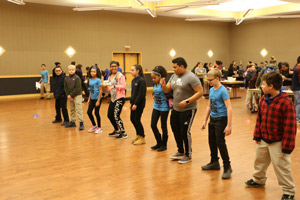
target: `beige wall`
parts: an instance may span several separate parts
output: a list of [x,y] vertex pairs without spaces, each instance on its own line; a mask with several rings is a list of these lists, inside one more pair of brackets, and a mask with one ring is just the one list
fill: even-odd
[[[231,24],[230,45],[230,60],[235,60],[239,62],[239,60],[243,60],[244,67],[249,60],[257,63],[266,60],[270,61],[270,56],[274,55],[277,61],[282,62],[287,61],[292,67],[296,64],[296,60],[300,53],[300,25],[300,19],[271,19],[269,20],[250,20],[244,22],[238,26]],[[260,55],[260,51],[264,48],[270,53],[264,58]]]
[[[150,70],[156,65],[164,65],[168,70],[172,70],[171,58],[168,54],[172,47],[176,50],[177,55],[186,58],[190,69],[194,66],[197,61],[201,61],[212,62],[217,59],[222,60],[227,66],[230,61],[230,24],[226,23],[210,22],[185,22],[184,19],[160,17],[154,19],[147,15],[97,11],[93,12],[73,12],[72,8],[33,4],[28,3],[24,6],[18,6],[1,0],[0,5],[0,46],[4,47],[6,51],[0,58],[0,75],[26,75],[39,74],[41,62],[47,64],[48,69],[52,69],[55,61],[60,61],[65,69],[70,62],[74,60],[86,66],[96,63],[102,68],[107,68],[112,56],[112,51],[124,51],[124,45],[131,45],[131,51],[142,52],[142,66]],[[73,46],[77,52],[74,57],[70,59],[64,52],[69,45]],[[213,49],[214,55],[212,59],[208,58],[207,53],[209,49]]]

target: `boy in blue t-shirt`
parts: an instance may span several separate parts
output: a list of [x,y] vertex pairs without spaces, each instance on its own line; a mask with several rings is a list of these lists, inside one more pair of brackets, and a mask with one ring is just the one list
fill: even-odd
[[226,88],[221,84],[220,80],[222,75],[220,69],[212,69],[207,75],[207,80],[212,87],[209,93],[209,97],[210,101],[207,107],[206,116],[202,126],[202,130],[205,129],[209,115],[210,117],[209,128],[209,143],[211,154],[211,161],[206,165],[202,166],[202,170],[219,170],[220,168],[218,153],[218,148],[223,160],[224,168],[224,172],[221,179],[230,179],[232,171],[230,161],[226,144],[225,137],[231,134],[232,111],[230,99],[229,95]]
[[44,64],[42,64],[41,67],[42,69],[41,74],[41,78],[39,82],[40,84],[41,82],[41,86],[40,90],[41,94],[41,98],[39,99],[44,99],[44,89],[46,90],[47,96],[47,100],[50,100],[50,77],[49,73],[46,69],[46,65]]

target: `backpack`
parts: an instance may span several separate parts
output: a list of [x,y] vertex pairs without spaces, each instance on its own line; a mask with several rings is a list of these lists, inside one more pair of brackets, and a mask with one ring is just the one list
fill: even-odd
[[264,74],[265,74],[271,71],[275,71],[275,69],[271,67],[267,67],[264,72]]

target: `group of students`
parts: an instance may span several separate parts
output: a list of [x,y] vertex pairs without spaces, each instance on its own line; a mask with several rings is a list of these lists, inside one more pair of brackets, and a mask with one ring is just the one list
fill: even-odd
[[[254,164],[255,169],[252,178],[245,183],[248,187],[264,187],[266,180],[266,172],[271,161],[278,181],[284,192],[281,200],[294,199],[295,189],[291,173],[291,161],[289,155],[295,147],[295,137],[297,129],[295,106],[288,97],[286,93],[281,92],[282,77],[277,71],[271,71],[261,77],[261,85],[264,95],[261,99],[253,138],[257,144],[256,156]],[[203,94],[203,89],[199,77],[187,69],[187,64],[184,58],[179,57],[172,60],[174,73],[166,83],[167,73],[164,67],[158,65],[152,70],[151,75],[154,84],[153,93],[154,101],[151,122],[151,126],[157,143],[150,148],[154,150],[163,151],[167,149],[168,134],[167,123],[168,114],[171,109],[170,123],[177,147],[177,153],[171,156],[171,160],[177,160],[180,165],[192,161],[191,130],[192,125],[197,109],[197,101]],[[222,72],[217,68],[213,68],[207,74],[207,80],[211,87],[209,93],[209,100],[201,130],[205,129],[208,122],[208,141],[210,149],[210,162],[202,167],[203,170],[220,170],[218,151],[219,150],[223,163],[224,170],[221,179],[231,179],[232,168],[225,137],[230,135],[232,131],[232,111],[230,99],[227,89],[221,83]],[[102,133],[99,111],[101,104],[102,86],[110,92],[111,100],[108,111],[108,116],[114,128],[113,132],[108,134],[117,138],[127,138],[123,123],[120,116],[125,100],[125,93],[126,87],[124,75],[118,71],[118,62],[112,61],[110,65],[110,75],[106,82],[102,83],[100,78],[101,74],[98,67],[91,67],[88,73],[89,77],[88,86],[90,90],[88,114],[92,123],[89,132]],[[75,127],[75,112],[79,116],[80,130],[84,129],[83,124],[81,96],[81,81],[75,73],[75,65],[68,66],[69,76],[65,77],[60,66],[55,66],[54,92],[57,113],[54,123],[61,122],[59,105],[62,109],[66,127]],[[131,112],[130,119],[136,129],[136,136],[131,143],[137,145],[145,144],[145,134],[141,119],[146,102],[146,83],[144,78],[142,65],[133,65],[130,70],[133,77],[131,88],[130,108]],[[68,124],[66,108],[66,98],[70,104],[71,120]],[[162,134],[158,131],[157,124],[160,117]],[[94,109],[97,120],[97,127],[92,114]],[[168,94],[172,93],[172,102]]]

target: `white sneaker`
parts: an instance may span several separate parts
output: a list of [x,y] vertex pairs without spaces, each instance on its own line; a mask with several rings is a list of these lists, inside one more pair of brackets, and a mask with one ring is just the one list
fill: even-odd
[[89,133],[90,131],[90,133],[95,131],[97,128],[97,126],[92,126],[88,131]]
[[102,133],[103,129],[102,131],[102,128],[97,128],[95,132],[95,134]]

